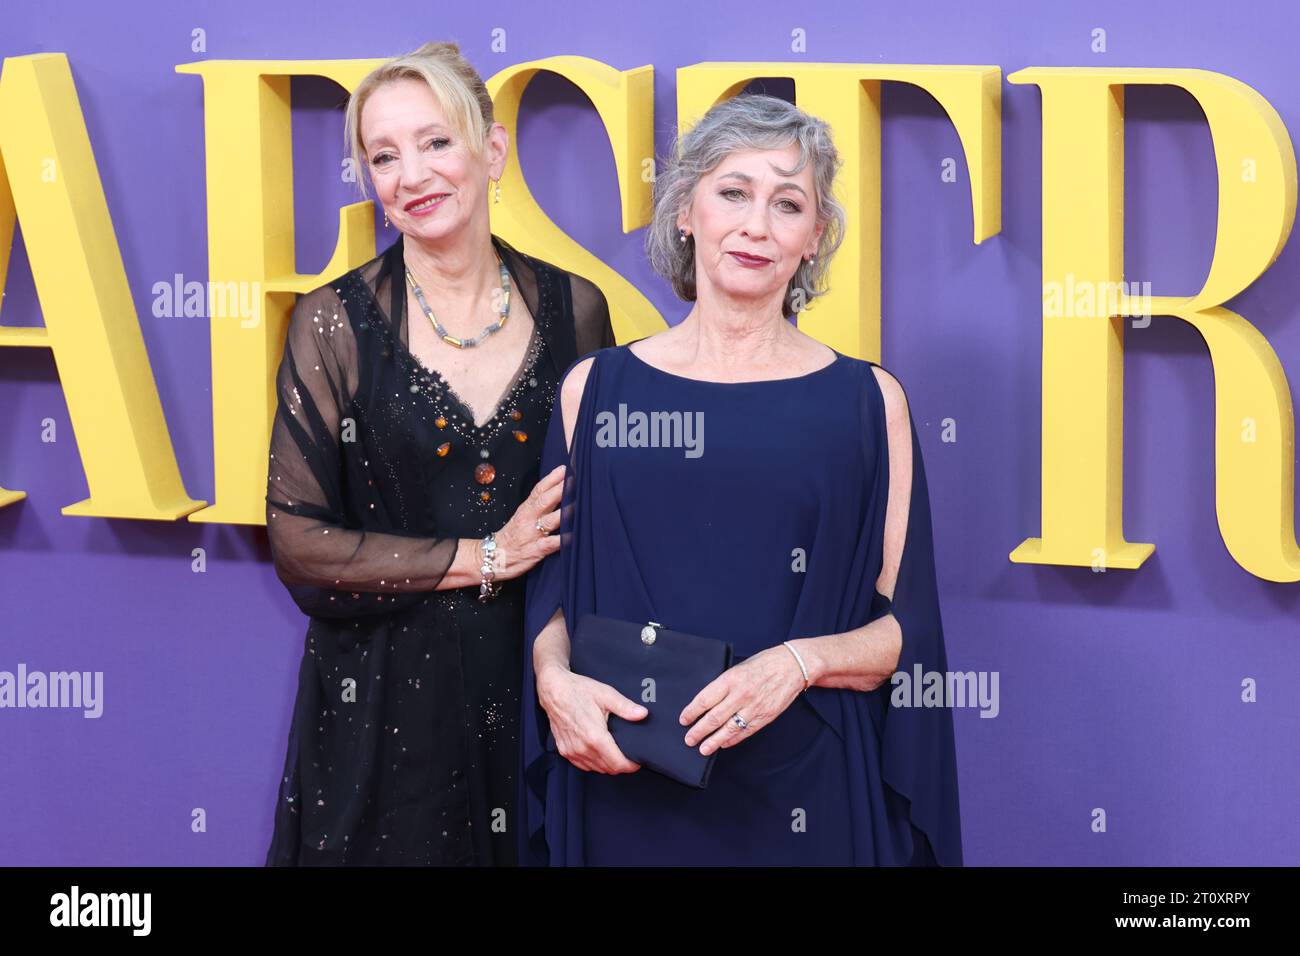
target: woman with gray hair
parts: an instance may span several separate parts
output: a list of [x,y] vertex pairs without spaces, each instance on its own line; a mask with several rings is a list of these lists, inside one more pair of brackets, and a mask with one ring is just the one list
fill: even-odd
[[[791,319],[824,290],[827,268],[843,234],[844,213],[831,191],[839,160],[826,123],[773,96],[742,95],[716,105],[685,136],[656,182],[649,259],[692,308],[683,320],[664,332],[575,361],[563,379],[541,466],[567,465],[560,548],[530,573],[526,614],[522,863],[538,865],[961,865],[961,848],[954,738],[950,711],[934,698],[931,674],[947,672],[923,464],[905,392],[880,365],[842,355],[801,332]],[[642,642],[652,646],[656,627],[731,643],[734,663],[703,685],[682,709],[656,708],[655,684],[627,680],[622,691],[573,667],[574,629],[592,615],[643,625]],[[644,767],[622,753],[612,731],[641,722],[714,759],[702,784]],[[662,411],[696,427],[647,437],[620,423]],[[926,685],[888,695],[895,674]]]

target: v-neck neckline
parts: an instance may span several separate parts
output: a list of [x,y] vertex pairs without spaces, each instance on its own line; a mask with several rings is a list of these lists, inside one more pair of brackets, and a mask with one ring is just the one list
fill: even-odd
[[399,276],[398,264],[404,267],[404,236],[399,236],[389,251],[388,276],[390,283],[390,303],[389,324],[396,347],[400,349],[419,372],[438,383],[451,406],[470,430],[480,435],[493,427],[521,382],[533,369],[540,354],[541,320],[533,313],[522,293],[523,286],[519,281],[512,259],[497,236],[490,234],[491,242],[505,264],[525,309],[529,312],[533,325],[523,356],[505,389],[493,406],[490,416],[480,424],[475,421],[472,408],[455,390],[441,372],[425,364],[402,338],[400,324],[403,317],[407,322],[407,340],[410,335],[410,329],[404,272]]
[[407,354],[419,370],[439,383],[449,403],[458,406],[456,410],[469,428],[479,433],[488,430],[505,410],[505,406],[523,379],[534,366],[539,337],[539,329],[535,320],[525,352],[520,363],[503,392],[495,404],[489,417],[481,425],[474,420],[472,409],[438,370],[427,366],[404,344]]

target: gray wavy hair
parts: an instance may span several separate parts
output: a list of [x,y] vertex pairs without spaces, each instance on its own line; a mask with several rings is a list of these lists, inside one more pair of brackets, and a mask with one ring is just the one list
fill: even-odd
[[826,279],[831,259],[843,240],[846,212],[833,194],[833,181],[842,164],[827,123],[780,98],[762,94],[741,94],[714,105],[679,141],[671,156],[661,159],[653,190],[653,213],[646,239],[646,252],[652,268],[670,282],[677,297],[688,302],[696,300],[695,244],[692,236],[682,243],[676,221],[680,212],[688,206],[701,179],[717,167],[730,152],[746,149],[780,149],[799,143],[800,160],[792,170],[779,170],[783,176],[797,173],[812,161],[816,194],[817,221],[824,225],[813,264],[804,259],[790,280],[783,302],[783,316],[794,316],[798,298],[805,305],[827,291]]

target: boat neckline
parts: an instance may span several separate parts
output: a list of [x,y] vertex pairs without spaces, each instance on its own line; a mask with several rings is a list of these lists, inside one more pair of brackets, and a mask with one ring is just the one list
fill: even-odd
[[838,366],[846,358],[843,354],[831,347],[834,357],[830,362],[823,366],[800,375],[771,379],[764,379],[730,382],[694,378],[673,373],[654,365],[637,355],[630,347],[632,342],[622,347],[632,359],[641,365],[659,374],[683,381],[704,385],[727,386],[756,386],[803,381],[826,372]]

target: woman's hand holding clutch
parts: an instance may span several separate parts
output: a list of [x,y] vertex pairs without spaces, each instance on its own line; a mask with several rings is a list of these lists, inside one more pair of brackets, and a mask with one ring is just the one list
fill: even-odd
[[[732,747],[776,720],[806,687],[803,671],[795,657],[785,646],[774,646],[748,657],[726,670],[702,689],[680,715],[679,722],[684,726],[694,724],[684,738],[688,746],[700,745],[700,753],[707,755],[717,749]],[[739,714],[741,723],[732,719]]]
[[557,666],[550,666],[538,673],[536,681],[539,702],[549,716],[551,730],[559,753],[579,769],[608,774],[631,773],[640,769],[640,764],[630,761],[619,749],[608,729],[608,717],[612,713],[628,721],[642,720],[648,713],[648,709],[624,696],[611,686]]

